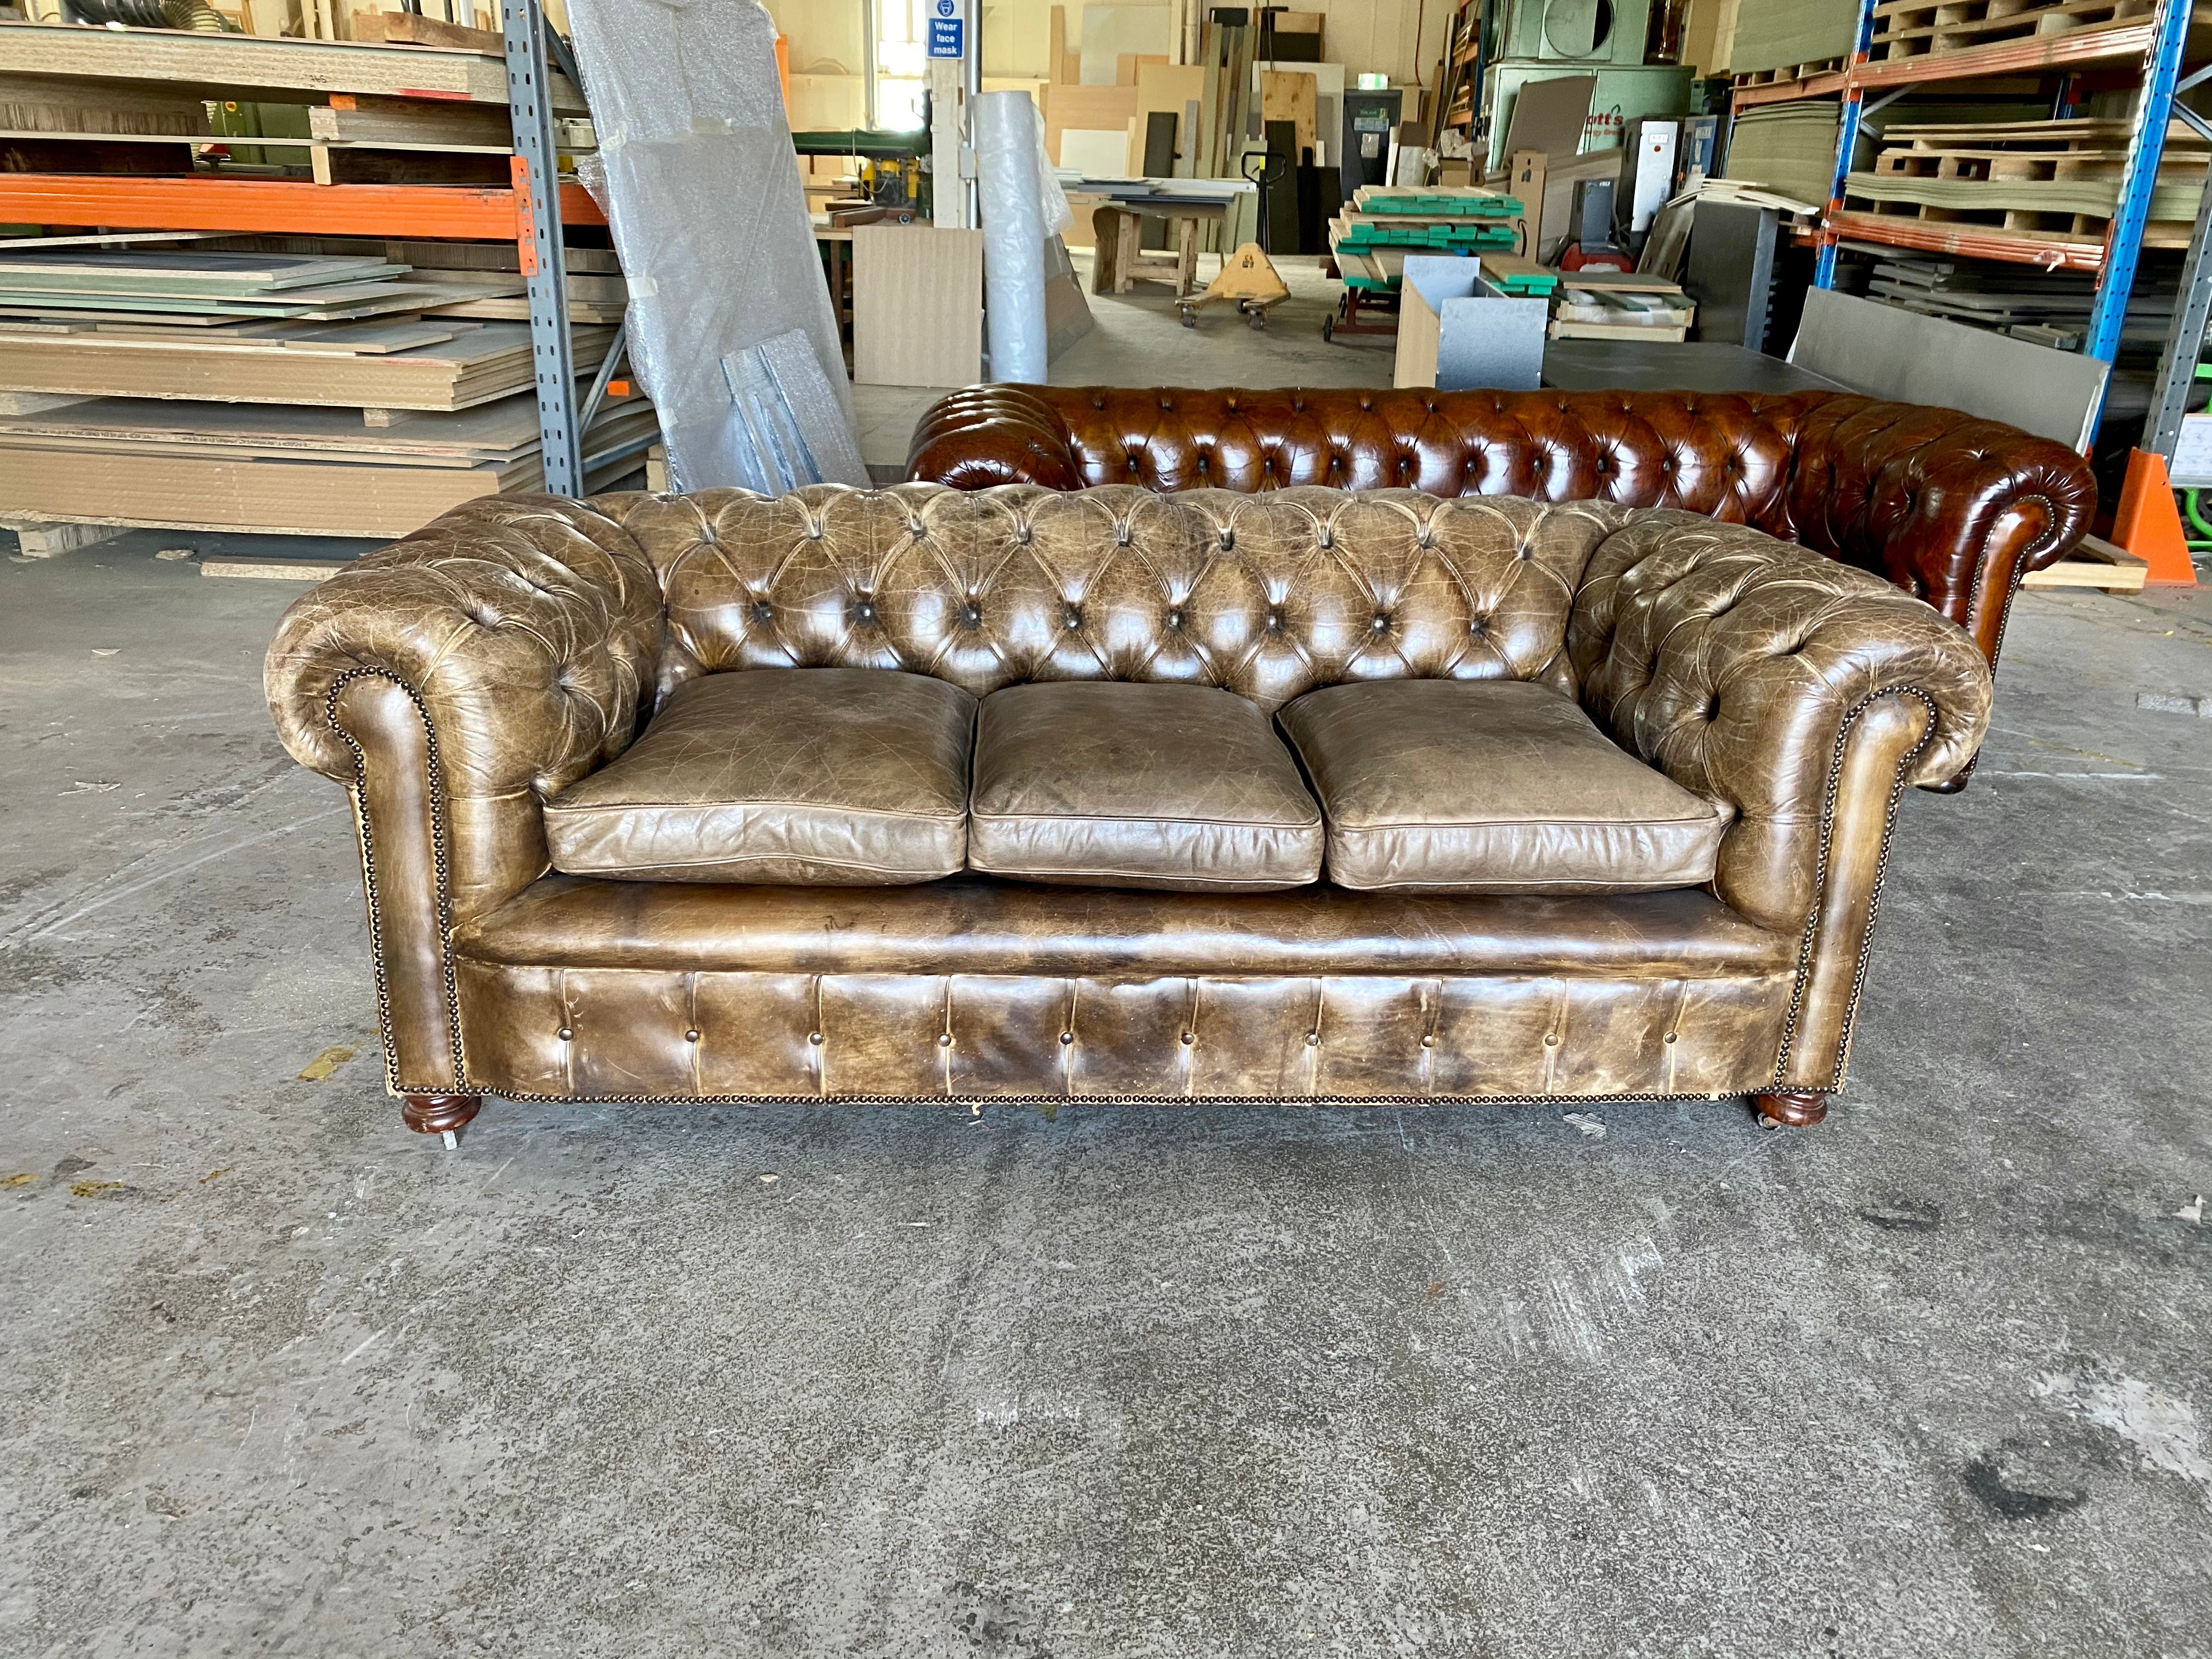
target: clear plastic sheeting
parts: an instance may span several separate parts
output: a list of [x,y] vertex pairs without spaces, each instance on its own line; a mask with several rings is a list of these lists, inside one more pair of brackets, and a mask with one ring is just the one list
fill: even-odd
[[999,382],[1042,383],[1047,379],[1048,355],[1044,287],[1044,255],[1047,210],[1040,171],[1042,152],[1036,110],[1026,91],[981,94],[971,105],[985,258],[987,326],[990,377]]
[[[828,482],[866,484],[853,434],[851,389],[798,173],[775,63],[775,23],[758,0],[570,0],[568,10],[599,148],[603,179],[595,179],[629,284],[628,335],[633,367],[659,413],[673,488],[744,487],[761,475],[759,407],[742,410],[725,362],[768,342],[785,368],[770,380],[789,391],[803,380],[812,392],[775,418],[811,437],[805,448]],[[816,377],[794,374],[787,351],[803,346],[813,357]]]

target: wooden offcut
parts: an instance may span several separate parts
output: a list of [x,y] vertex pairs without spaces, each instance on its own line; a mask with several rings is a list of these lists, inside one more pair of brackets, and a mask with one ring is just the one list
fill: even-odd
[[875,225],[854,228],[854,380],[857,384],[951,387],[971,385],[981,376],[983,235],[980,230]]
[[[507,106],[507,90],[504,58],[486,52],[410,46],[381,46],[174,30],[109,30],[64,25],[0,23],[0,60],[11,74],[162,84],[171,94],[215,99],[300,103],[315,101],[296,94],[348,92],[392,97],[428,96]],[[549,76],[550,101],[563,115],[587,112],[582,94],[556,71]]]

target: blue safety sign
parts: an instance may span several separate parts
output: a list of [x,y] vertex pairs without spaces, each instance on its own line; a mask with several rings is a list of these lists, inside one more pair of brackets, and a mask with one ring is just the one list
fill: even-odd
[[964,29],[968,9],[967,0],[929,0],[927,54],[932,58],[962,58],[964,54]]

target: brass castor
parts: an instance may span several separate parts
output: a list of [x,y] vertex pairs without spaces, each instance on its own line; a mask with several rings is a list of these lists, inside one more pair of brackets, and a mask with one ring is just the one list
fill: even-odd
[[458,1145],[458,1132],[477,1115],[482,1104],[482,1097],[458,1095],[407,1095],[402,1098],[402,1115],[408,1127],[418,1133],[446,1136],[449,1146]]
[[1756,1093],[1750,1097],[1751,1103],[1762,1119],[1762,1127],[1810,1127],[1820,1123],[1827,1114],[1828,1096],[1814,1091],[1786,1091]]

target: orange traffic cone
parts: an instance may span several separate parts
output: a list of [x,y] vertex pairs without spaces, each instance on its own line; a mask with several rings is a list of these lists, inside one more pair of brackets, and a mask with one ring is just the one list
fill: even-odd
[[2155,452],[2132,451],[2114,523],[2113,542],[2149,566],[2146,580],[2149,584],[2195,586],[2197,582],[2164,459]]

